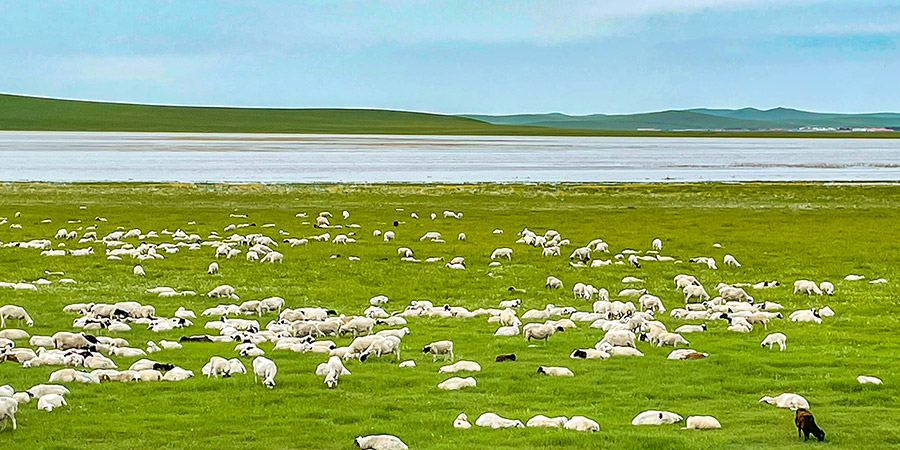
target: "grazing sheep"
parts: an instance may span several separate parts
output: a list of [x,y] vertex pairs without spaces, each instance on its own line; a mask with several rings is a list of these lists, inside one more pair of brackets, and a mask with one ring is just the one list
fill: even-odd
[[254,375],[254,380],[257,381],[262,378],[263,382],[263,385],[270,389],[273,389],[275,385],[274,379],[277,373],[277,367],[273,361],[262,356],[258,356],[253,360],[252,364]]
[[511,260],[511,255],[513,251],[511,248],[497,248],[490,254],[490,259],[493,260],[505,257],[509,260]]
[[539,366],[536,373],[539,373],[551,376],[574,376],[574,373],[570,369],[563,367]]
[[136,276],[143,277],[145,276],[145,272],[142,266],[140,265],[136,265],[133,269],[133,274]]
[[548,288],[558,289],[563,287],[563,285],[562,281],[557,278],[553,276],[548,276],[546,280],[545,287]]
[[391,435],[370,435],[364,437],[360,436],[355,439],[356,445],[362,450],[408,450],[408,446],[395,436]]
[[657,250],[661,250],[662,248],[662,243],[661,239],[657,238],[651,242],[651,245],[652,249]]
[[833,295],[834,291],[834,287],[833,283],[826,281],[824,281],[820,283],[819,287],[822,292],[826,295]]
[[18,322],[24,320],[27,326],[33,326],[34,322],[33,321],[24,308],[13,305],[5,305],[0,308],[0,328],[6,328],[6,319],[14,319]]
[[657,344],[658,347],[672,345],[670,346],[676,347],[682,344],[686,346],[690,345],[688,341],[684,337],[677,333],[663,332],[656,336]]
[[471,377],[464,378],[456,377],[452,377],[438,384],[438,388],[444,390],[457,390],[462,389],[468,387],[476,387],[476,380]]
[[876,377],[868,376],[863,376],[861,375],[857,377],[857,381],[861,384],[875,384],[880,385],[883,383],[882,380]]
[[775,397],[765,396],[758,401],[761,403],[767,403],[775,406],[779,408],[787,408],[793,410],[799,409],[801,408],[808,409],[810,406],[807,400],[798,394],[788,393],[783,393]]
[[816,425],[814,417],[808,409],[802,408],[798,408],[795,414],[795,424],[798,430],[798,439],[803,433],[804,437],[804,440],[808,440],[810,433],[820,441],[824,441],[825,436],[825,432]]
[[735,258],[735,257],[729,254],[726,254],[723,258],[723,263],[727,266],[737,267],[737,268],[741,267],[741,265]]
[[770,351],[776,343],[780,348],[780,351],[784,351],[786,347],[786,336],[782,333],[772,333],[767,335],[765,339],[761,342],[761,347],[769,346]]
[[449,361],[453,361],[454,357],[453,350],[453,342],[448,340],[439,341],[433,342],[423,348],[423,353],[428,353],[432,354],[433,361],[436,361],[437,355],[443,355],[446,360],[449,356]]
[[722,428],[719,422],[716,418],[711,416],[689,416],[686,421],[686,425],[683,429],[695,429],[699,430],[718,429]]
[[516,361],[516,359],[517,359],[515,354],[499,354],[495,359],[496,362],[512,361]]
[[524,428],[525,426],[520,420],[506,419],[494,413],[484,413],[476,419],[475,424],[476,426],[485,427],[489,427],[493,429],[516,427],[520,428]]
[[647,425],[660,425],[677,423],[682,421],[683,417],[675,413],[666,411],[648,410],[639,414],[632,420],[631,424],[636,426]]
[[547,427],[558,428],[563,427],[568,420],[568,417],[562,416],[551,418],[540,414],[532,417],[525,423],[526,427]]
[[823,293],[821,289],[817,286],[815,282],[808,280],[798,280],[794,282],[794,287],[793,294],[802,293],[810,295],[813,294],[822,295]]
[[476,372],[481,371],[481,366],[477,362],[461,360],[451,365],[442,366],[439,370],[439,373],[454,373],[460,371],[474,371]]
[[466,413],[460,413],[454,421],[453,423],[453,427],[459,429],[469,429],[472,425],[468,422]]
[[586,432],[597,432],[600,428],[598,423],[594,421],[583,416],[574,416],[564,424],[564,429]]
[[219,266],[217,262],[212,262],[208,267],[207,273],[211,275],[218,274],[219,272]]

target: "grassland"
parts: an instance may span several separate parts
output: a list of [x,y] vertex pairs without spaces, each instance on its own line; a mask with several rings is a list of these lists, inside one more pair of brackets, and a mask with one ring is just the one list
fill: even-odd
[[[146,279],[132,276],[133,261],[107,261],[99,243],[90,257],[41,257],[36,250],[0,248],[0,281],[33,281],[49,271],[64,271],[77,285],[51,284],[33,292],[0,290],[0,303],[24,305],[35,319],[32,335],[70,329],[72,317],[60,311],[68,303],[134,300],[155,305],[158,314],[171,315],[181,304],[198,312],[219,302],[205,297],[158,298],[143,291],[161,285],[204,292],[219,284],[234,285],[244,300],[281,295],[290,307],[323,305],[347,314],[361,313],[372,295],[389,295],[388,310],[398,310],[416,298],[477,309],[511,298],[508,286],[526,289],[522,311],[552,303],[590,310],[590,302],[572,299],[571,285],[580,281],[619,292],[622,276],[637,276],[672,309],[682,301],[671,280],[676,273],[694,273],[705,285],[778,279],[786,285],[799,278],[834,281],[835,297],[792,295],[788,286],[751,293],[792,310],[829,304],[837,313],[820,325],[780,320],[746,334],[727,333],[723,322],[711,323],[708,333],[688,335],[692,348],[711,354],[706,360],[666,361],[669,350],[638,343],[646,357],[571,361],[570,351],[595,344],[603,332],[583,325],[531,346],[520,337],[494,338],[495,325],[483,319],[410,319],[411,335],[404,339],[402,359],[414,359],[419,367],[401,370],[391,358],[347,364],[353,374],[329,391],[313,373],[323,355],[270,351],[271,344],[261,345],[279,365],[276,390],[266,390],[246,376],[210,380],[200,377],[177,383],[72,385],[68,407],[47,413],[22,405],[17,432],[0,432],[0,448],[183,449],[259,448],[350,449],[357,434],[392,433],[417,449],[695,449],[896,448],[900,445],[897,364],[899,354],[897,266],[900,250],[895,230],[900,214],[900,186],[889,185],[752,184],[748,185],[369,186],[317,185],[312,186],[101,184],[2,184],[0,214],[23,228],[0,227],[0,242],[52,237],[57,229],[96,226],[101,236],[118,227],[207,233],[241,221],[258,225],[238,232],[264,231],[276,238],[278,228],[298,237],[320,233],[294,214],[334,211],[337,223],[359,223],[358,242],[344,246],[314,242],[304,247],[284,248],[284,265],[221,260],[221,275],[206,275],[213,250],[186,251],[144,263]],[[663,254],[679,257],[735,255],[745,266],[714,271],[695,264],[648,263],[641,269],[620,266],[576,270],[565,257],[543,259],[537,249],[513,243],[523,226],[540,232],[553,228],[576,244],[603,237],[613,250],[647,249],[654,236],[663,238]],[[454,430],[450,424],[460,411],[474,419],[485,410],[524,420],[534,415],[584,415],[598,421],[602,431],[592,434],[550,429]],[[454,339],[458,358],[481,362],[477,387],[457,392],[438,391],[440,365],[419,352],[422,346],[437,339]],[[757,403],[759,397],[793,391],[807,397],[828,439],[823,443],[798,441],[791,411]],[[645,409],[667,409],[681,414],[718,416],[724,429],[708,432],[684,431],[677,426],[632,427],[629,420]],[[197,372],[211,355],[235,356],[230,344],[195,343],[153,355]],[[53,368],[24,369],[13,363],[1,363],[0,382],[21,389],[46,381]],[[402,263],[395,254],[398,246],[410,246],[419,258],[465,256],[469,270],[452,271],[439,264]],[[134,344],[202,333],[203,319],[190,329],[157,334],[138,329],[121,335]],[[789,336],[786,352],[762,350],[758,342],[775,330]],[[489,271],[489,253],[502,245],[514,248],[513,260]],[[550,378],[535,373],[538,365],[570,366],[575,378]],[[889,279],[887,285],[843,281],[849,272]],[[398,240],[386,244],[370,235],[374,229],[396,229]],[[548,274],[562,278],[567,288],[551,292],[542,287]],[[417,241],[427,231],[441,231],[448,239],[444,244]],[[858,385],[855,378],[862,374],[882,377],[884,386]],[[447,209],[465,212],[461,220],[426,218]],[[516,352],[519,362],[496,364],[495,354]],[[665,315],[660,319],[672,328],[683,323]],[[469,236],[464,243],[451,238],[461,231]],[[344,208],[352,214],[347,222],[338,218]],[[121,368],[138,358],[118,358]],[[249,215],[248,219],[229,218],[232,212]]]
[[812,132],[806,133],[780,132],[650,131],[580,129],[566,129],[537,126],[498,125],[459,116],[385,110],[355,109],[306,109],[161,106],[67,100],[0,94],[0,130],[37,131],[196,132],[243,133],[401,134],[420,135],[483,135],[610,136],[664,137],[851,138],[898,138],[900,132],[844,133]]

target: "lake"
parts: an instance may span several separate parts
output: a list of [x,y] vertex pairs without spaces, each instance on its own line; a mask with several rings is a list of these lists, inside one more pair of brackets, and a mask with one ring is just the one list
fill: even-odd
[[67,182],[92,181],[227,182],[297,183],[326,182],[378,183],[383,182],[437,182],[460,183],[489,182],[679,182],[720,181],[900,181],[900,140],[876,139],[646,138],[606,137],[522,137],[226,134],[59,132],[0,132],[0,181],[44,181]]

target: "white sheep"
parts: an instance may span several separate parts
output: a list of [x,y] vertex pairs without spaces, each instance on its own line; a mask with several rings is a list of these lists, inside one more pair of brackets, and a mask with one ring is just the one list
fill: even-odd
[[13,305],[5,305],[0,308],[0,328],[6,328],[6,319],[12,319],[17,320],[17,322],[24,320],[27,326],[33,326],[34,322],[33,321],[24,308]]
[[811,404],[803,397],[797,394],[789,393],[783,393],[775,397],[767,396],[762,397],[759,402],[773,405],[779,408],[785,408],[793,410],[802,409],[809,409]]
[[861,384],[873,384],[880,385],[883,383],[882,380],[876,377],[859,375],[856,380]]
[[268,253],[260,259],[261,263],[269,262],[270,263],[276,263],[274,262],[282,263],[284,255],[282,253],[275,251],[271,251],[273,252]]
[[780,351],[784,351],[786,347],[786,336],[782,333],[771,333],[765,337],[761,344],[761,347],[769,346],[770,351],[776,343],[780,348]]
[[453,427],[459,429],[469,429],[472,425],[468,421],[466,413],[460,413],[456,418],[453,423]]
[[451,365],[442,366],[439,370],[439,373],[454,373],[460,371],[472,371],[476,372],[481,371],[481,366],[477,362],[461,360]]
[[437,388],[444,390],[457,390],[462,389],[468,387],[476,387],[476,382],[475,378],[470,377],[464,378],[456,377],[452,377],[438,384]]
[[574,376],[574,373],[569,369],[565,367],[539,366],[536,373],[539,373],[551,376]]
[[818,295],[822,295],[822,290],[817,286],[815,282],[808,280],[798,280],[794,282],[794,287],[793,294],[804,293],[809,295],[814,293]]
[[502,417],[494,413],[484,413],[476,419],[475,424],[476,426],[485,427],[489,427],[493,429],[517,427],[520,428],[524,428],[525,426],[520,420],[508,419]]
[[408,450],[408,446],[395,436],[391,435],[370,435],[365,437],[360,436],[355,439],[355,442],[361,450]]
[[835,287],[834,287],[833,283],[826,281],[824,281],[820,283],[819,287],[822,292],[826,295],[833,295]]
[[552,418],[542,415],[538,414],[529,419],[526,423],[526,427],[547,427],[558,428],[563,427],[568,420],[568,417],[562,416]]
[[435,361],[438,355],[443,355],[445,359],[449,357],[449,361],[453,361],[454,357],[453,348],[453,342],[448,340],[439,341],[433,342],[423,348],[423,353],[430,353]]
[[737,268],[741,267],[741,264],[737,261],[735,257],[729,254],[726,254],[723,258],[723,263],[727,266],[737,267]]
[[145,271],[141,265],[135,265],[133,269],[133,274],[136,276],[142,277],[146,276]]
[[711,416],[691,416],[687,418],[685,425],[687,425],[681,429],[696,429],[700,430],[715,429],[720,429],[721,425],[717,419]]
[[17,429],[16,417],[15,417],[18,407],[18,402],[14,399],[10,397],[0,397],[0,420],[3,424],[3,429],[5,429],[7,425],[7,421],[11,421],[13,430]]
[[564,424],[564,429],[586,432],[597,432],[600,428],[597,422],[587,418],[583,416],[574,416]]
[[263,385],[270,389],[274,388],[275,384],[274,379],[277,373],[277,366],[273,361],[262,356],[258,356],[253,360],[252,364],[254,375],[254,380],[257,381],[262,378],[263,382]]
[[563,287],[563,284],[561,280],[553,276],[548,276],[546,280],[545,287],[548,288],[558,289]]
[[57,394],[50,394],[39,398],[37,405],[37,409],[49,412],[56,408],[62,407],[67,405],[66,401],[61,395]]
[[207,273],[211,275],[218,274],[219,272],[219,266],[217,262],[213,262],[209,264],[208,268]]
[[493,260],[505,257],[509,260],[511,260],[511,255],[513,251],[511,248],[497,248],[490,254],[490,259]]
[[632,420],[631,424],[636,426],[645,425],[660,425],[677,423],[682,421],[683,417],[677,414],[668,411],[648,410],[639,414]]

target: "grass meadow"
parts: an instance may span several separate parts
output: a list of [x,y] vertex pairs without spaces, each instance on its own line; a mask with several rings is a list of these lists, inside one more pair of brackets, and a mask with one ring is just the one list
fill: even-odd
[[[900,187],[893,185],[746,184],[651,185],[300,185],[48,184],[0,184],[0,243],[53,237],[57,229],[96,226],[100,237],[120,227],[208,234],[242,222],[255,224],[236,233],[262,232],[280,241],[279,229],[300,238],[324,232],[307,224],[321,211],[332,211],[334,224],[358,224],[356,243],[345,245],[317,242],[292,248],[282,245],[283,265],[220,259],[220,275],[205,274],[215,249],[182,250],[161,260],[142,262],[146,278],[132,276],[133,260],[107,261],[102,243],[93,243],[95,256],[44,257],[34,249],[0,248],[0,282],[33,281],[57,270],[79,283],[39,286],[37,292],[0,289],[0,303],[25,306],[36,322],[27,332],[43,335],[70,329],[75,316],[60,311],[67,303],[133,301],[154,305],[158,315],[171,316],[180,305],[199,312],[222,301],[203,296],[160,298],[144,290],[163,285],[203,293],[220,284],[234,285],[242,300],[284,296],[288,307],[322,305],[348,315],[362,313],[372,295],[388,295],[387,311],[397,311],[418,298],[470,308],[495,307],[502,299],[523,298],[520,313],[552,303],[590,311],[591,302],[573,299],[572,286],[580,281],[618,293],[624,276],[635,276],[671,310],[684,302],[671,279],[680,272],[696,275],[712,294],[715,284],[779,280],[783,287],[749,292],[758,299],[783,303],[785,316],[796,309],[829,305],[837,314],[819,325],[776,320],[747,334],[727,332],[724,321],[709,322],[709,332],[686,335],[693,349],[711,354],[706,360],[666,361],[670,349],[637,344],[645,356],[590,360],[570,360],[572,349],[594,346],[604,333],[585,324],[529,346],[522,336],[498,338],[484,316],[471,319],[408,318],[411,334],[403,340],[401,358],[416,360],[417,368],[399,369],[393,357],[346,363],[352,374],[330,391],[313,372],[326,355],[271,351],[272,343],[259,345],[280,367],[274,391],[254,384],[252,375],[207,380],[199,371],[211,355],[235,357],[234,344],[186,343],[183,349],[153,354],[149,357],[193,370],[198,377],[182,382],[69,385],[68,406],[49,413],[36,410],[35,402],[20,406],[18,431],[0,431],[0,449],[223,449],[351,449],[356,435],[390,433],[417,449],[704,449],[897,448],[900,444],[897,367],[900,356],[900,291],[898,287]],[[641,267],[572,268],[567,257],[573,248],[602,237],[614,253],[627,248],[646,251],[655,237],[663,239],[663,253],[685,263],[646,263]],[[454,430],[451,423],[461,411],[472,421],[487,411],[524,421],[534,415],[583,415],[598,421],[601,431],[591,434],[559,429]],[[480,362],[477,387],[449,393],[435,386],[447,378],[420,348],[441,338],[454,340],[457,358]],[[803,394],[827,436],[824,443],[798,440],[792,411],[758,403],[760,397],[784,392]],[[630,419],[647,408],[718,417],[723,429],[712,431],[680,430],[681,426],[633,427]],[[524,226],[540,233],[553,228],[574,243],[559,257],[542,257],[539,249],[514,243]],[[22,368],[18,363],[0,363],[0,382],[22,390],[45,381],[57,367]],[[117,335],[142,348],[149,341],[203,333],[204,317],[189,329],[160,333],[139,329]],[[460,272],[436,264],[400,262],[396,248],[412,247],[417,258],[465,256],[468,269]],[[835,282],[834,297],[792,295],[790,286],[796,278]],[[759,348],[764,335],[778,331],[789,336],[785,352]],[[535,373],[539,365],[567,366],[576,374],[573,378],[552,378]],[[487,267],[492,249],[513,247],[513,257],[500,268]],[[888,284],[843,281],[849,273],[888,278]],[[714,256],[719,263],[718,271],[686,261],[692,256]],[[373,229],[396,231],[397,240],[387,243],[372,236]],[[419,242],[426,231],[441,231],[446,243]],[[883,386],[858,385],[858,374],[883,378]],[[724,253],[733,254],[744,266],[730,269],[721,263]],[[566,283],[560,291],[543,288],[549,274]],[[517,363],[494,363],[499,353],[517,353]],[[464,212],[460,220],[440,218],[443,209]],[[660,315],[670,330],[686,322]],[[122,370],[139,358],[114,358]],[[348,345],[350,337],[338,337],[337,345]],[[527,290],[511,296],[509,286]],[[68,241],[68,249],[89,246]],[[148,242],[169,242],[168,235]]]

